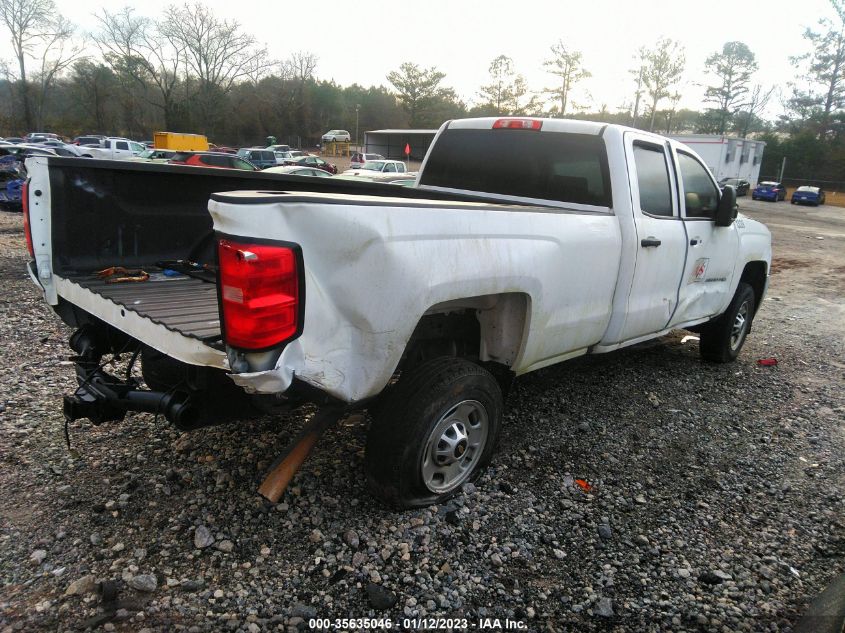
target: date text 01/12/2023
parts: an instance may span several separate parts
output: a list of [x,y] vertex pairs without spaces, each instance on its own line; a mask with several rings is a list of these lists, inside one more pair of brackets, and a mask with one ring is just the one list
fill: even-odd
[[313,618],[308,621],[309,630],[333,630],[337,629],[350,630],[417,630],[421,631],[432,630],[527,630],[527,624],[519,620],[492,618],[480,618],[474,621],[464,618],[405,618],[401,620],[392,620],[388,618]]

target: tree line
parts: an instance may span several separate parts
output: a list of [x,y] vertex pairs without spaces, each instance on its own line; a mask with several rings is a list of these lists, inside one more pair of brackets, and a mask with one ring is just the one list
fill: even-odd
[[[98,11],[94,33],[83,35],[59,12],[53,0],[0,0],[0,22],[10,39],[15,59],[0,66],[0,134],[10,135],[30,131],[60,131],[65,134],[106,133],[142,139],[159,129],[204,133],[219,144],[254,144],[270,134],[310,146],[329,127],[359,131],[381,128],[435,128],[446,119],[465,116],[525,115],[580,118],[620,123],[667,134],[695,132],[752,136],[768,141],[762,172],[768,173],[785,155],[791,171],[815,179],[839,179],[845,166],[845,0],[830,0],[831,13],[805,32],[806,54],[790,59],[802,80],[779,86],[765,86],[754,80],[759,66],[753,51],[742,41],[727,42],[708,56],[700,73],[704,99],[698,111],[679,107],[688,65],[683,44],[666,37],[638,50],[629,64],[630,94],[623,104],[595,106],[588,91],[591,74],[581,53],[560,40],[552,45],[542,63],[550,86],[531,88],[508,55],[498,55],[489,63],[489,76],[468,102],[446,83],[446,75],[438,69],[407,61],[386,76],[386,86],[341,85],[317,77],[318,57],[310,51],[295,52],[287,60],[271,60],[266,48],[235,21],[221,19],[202,3],[171,5],[156,18],[144,17],[131,8]],[[770,121],[762,115],[777,97],[784,112]]]

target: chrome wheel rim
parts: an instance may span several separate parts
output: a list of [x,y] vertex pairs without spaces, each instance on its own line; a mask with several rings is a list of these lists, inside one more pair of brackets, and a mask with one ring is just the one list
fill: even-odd
[[489,430],[489,417],[484,406],[476,400],[464,400],[455,405],[442,415],[433,428],[427,439],[422,459],[421,472],[424,484],[433,493],[441,494],[449,492],[455,489],[468,479],[482,455],[487,441]]
[[747,300],[740,307],[735,317],[731,332],[730,344],[733,351],[737,350],[741,344],[747,331],[749,307]]

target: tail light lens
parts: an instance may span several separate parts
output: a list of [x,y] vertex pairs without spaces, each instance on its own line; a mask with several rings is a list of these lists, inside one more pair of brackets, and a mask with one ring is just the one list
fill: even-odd
[[21,198],[23,219],[24,231],[28,253],[31,257],[35,258],[34,247],[31,232],[31,228],[29,212],[29,180],[26,180],[23,184],[21,190]]
[[244,350],[255,351],[275,347],[294,337],[301,331],[300,314],[301,289],[299,279],[300,275],[298,254],[291,247],[238,242],[223,238],[218,244],[221,310],[226,344]]
[[518,129],[539,131],[542,127],[542,121],[534,119],[516,119],[511,118],[507,119],[499,119],[494,122],[493,129]]

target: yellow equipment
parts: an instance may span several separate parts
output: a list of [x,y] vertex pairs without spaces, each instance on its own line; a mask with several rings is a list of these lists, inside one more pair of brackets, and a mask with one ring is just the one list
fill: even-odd
[[165,132],[154,132],[154,147],[157,149],[165,149],[183,151],[207,151],[209,148],[208,138],[203,135],[183,133]]

